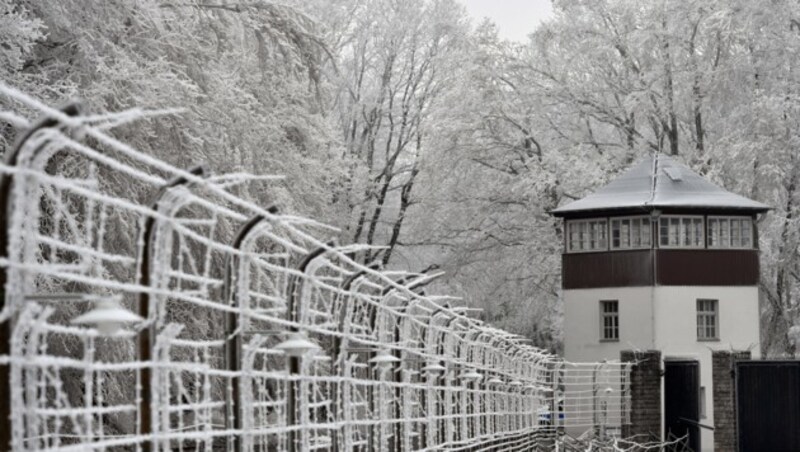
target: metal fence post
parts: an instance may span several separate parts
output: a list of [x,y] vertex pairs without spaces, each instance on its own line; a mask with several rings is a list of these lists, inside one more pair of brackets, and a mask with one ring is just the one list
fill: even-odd
[[[12,434],[12,420],[10,374],[10,363],[2,363],[0,367],[0,449],[11,448]],[[9,258],[9,224],[14,174],[1,174],[0,179],[0,257]],[[48,128],[55,128],[61,125],[58,119],[50,117],[45,117],[40,119],[24,132],[11,151],[6,154],[5,161],[6,166],[15,167],[20,163],[22,151],[26,144],[38,131]],[[0,356],[8,356],[10,351],[13,317],[13,313],[7,313],[8,317],[0,323]],[[8,268],[0,268],[0,314],[6,310],[6,285],[8,281]],[[68,116],[76,116],[80,115],[81,105],[77,102],[71,102],[60,108],[61,112]],[[44,143],[29,152],[32,158],[44,148]]]
[[[337,328],[340,333],[345,333],[348,317],[350,313],[350,302],[353,295],[349,293],[355,282],[366,275],[369,270],[377,270],[382,267],[378,262],[369,266],[365,269],[354,273],[344,280],[341,285],[343,299],[341,303]],[[341,335],[334,337],[333,342],[332,357],[333,361],[333,373],[339,376],[343,376],[346,368],[348,342],[346,333]],[[345,399],[345,391],[340,388],[335,386],[333,398],[333,409],[336,414],[343,413],[344,407],[348,400]],[[340,451],[341,441],[349,441],[349,425],[345,424],[344,432],[340,435],[339,431],[334,431],[332,441],[332,452]],[[343,380],[339,385],[345,385],[350,384]],[[343,434],[344,438],[340,438]]]
[[[225,346],[225,354],[226,368],[233,373],[231,380],[231,393],[230,398],[226,400],[226,409],[225,418],[227,426],[235,430],[242,430],[242,406],[240,386],[241,380],[237,374],[241,369],[241,355],[243,331],[240,330],[240,318],[239,313],[232,310],[226,313]],[[223,286],[223,299],[229,302],[231,308],[239,308],[241,301],[235,288],[234,276],[237,275],[238,259],[233,255],[229,255],[226,262]],[[254,230],[265,220],[264,216],[259,214],[252,217],[238,230],[233,242],[233,248],[239,251],[243,248]],[[233,436],[231,447],[233,451],[240,452],[242,444],[240,434]],[[274,205],[266,210],[271,214],[278,214],[278,209]]]
[[[428,271],[438,269],[438,266],[432,266],[420,272],[422,276],[419,280],[411,282],[406,288],[410,291],[421,290],[424,294],[424,287],[438,278],[442,276],[442,273],[429,278],[423,277]],[[406,436],[407,426],[403,423],[396,421],[390,450],[397,451],[403,450],[403,445],[400,438]],[[407,403],[407,399],[402,396],[402,389],[399,385],[395,389],[395,419],[399,421],[402,412],[400,402]],[[405,301],[399,308],[407,315],[410,310],[419,299],[415,297],[409,297]],[[400,321],[395,325],[394,338],[394,343],[400,343],[402,334],[401,329],[404,322]],[[395,372],[393,379],[395,383],[402,383],[402,372]],[[395,358],[402,359],[401,352],[398,348],[393,351]],[[404,283],[409,279],[407,278],[400,283]]]
[[[138,358],[140,362],[148,363],[139,368],[138,376],[141,387],[141,399],[138,407],[140,434],[147,435],[152,433],[152,401],[151,372],[152,349],[154,344],[155,324],[146,325],[140,332],[137,339],[138,347]],[[141,287],[149,287],[151,283],[151,268],[154,251],[153,246],[156,235],[156,219],[162,199],[170,189],[190,182],[184,177],[177,177],[167,183],[160,189],[151,205],[151,209],[154,214],[145,219],[142,231],[143,243],[142,255],[140,257],[137,284]],[[141,291],[138,298],[138,315],[149,322],[150,308],[150,294],[146,291]],[[187,170],[195,176],[206,176],[205,167],[197,166]],[[155,447],[151,439],[142,443],[142,448],[145,452],[149,452]]]
[[[439,428],[440,424],[444,425],[444,421],[438,418],[440,412],[444,409],[438,402],[436,394],[436,390],[434,385],[436,378],[430,379],[430,392],[428,396],[432,401],[431,406],[433,416],[427,427],[427,435],[426,440],[428,448],[438,442],[438,438],[440,438],[444,435],[443,428]],[[431,345],[435,354],[441,356],[442,350],[440,339],[444,335],[432,328],[436,317],[442,314],[448,314],[444,307],[436,309],[429,317],[426,328],[430,337]],[[446,382],[448,369],[444,369],[441,376],[443,382]],[[442,389],[443,395],[446,395],[445,389]],[[431,413],[427,416],[431,419]]]
[[[470,382],[466,380],[459,381],[461,395],[459,404],[461,415],[460,424],[456,430],[460,432],[459,439],[462,442],[469,440],[469,417],[471,413],[469,405],[469,400]],[[466,342],[470,332],[465,332],[464,336],[458,335],[460,340],[457,347],[456,356],[462,359],[465,363],[469,361],[469,352],[468,345]],[[466,372],[467,367],[462,365],[461,374],[456,377],[462,380],[461,376]]]
[[[481,394],[479,390],[481,383],[481,378],[473,382],[472,388],[473,392],[472,397],[472,416],[473,418],[470,423],[471,425],[473,439],[478,439],[480,436],[481,428],[480,428],[482,416],[481,417],[480,402]],[[483,333],[483,332],[479,330],[468,332],[465,336],[470,342],[466,344],[468,360],[476,364],[480,364],[476,358],[476,344],[475,344]],[[485,375],[482,375],[482,379],[485,380]]]
[[[340,373],[346,359],[346,349],[348,345],[347,336],[335,337],[333,343],[333,353],[335,356],[335,365]],[[346,324],[349,307],[349,303],[351,296],[347,296],[343,295],[344,299],[340,311],[338,322],[338,331],[343,332]],[[369,272],[365,269],[350,275],[341,285],[342,291],[346,293],[350,291],[354,283],[359,279],[363,277]],[[380,268],[380,264],[373,264],[367,267],[370,270],[376,270]]]
[[[303,307],[302,297],[298,297],[298,276],[294,275],[289,280],[287,287],[288,299],[288,311],[290,318],[295,324],[288,329],[292,332],[298,332],[299,328],[296,324],[302,322]],[[302,408],[297,400],[298,395],[302,395],[300,389],[300,382],[290,381],[287,385],[287,425],[291,427],[300,424],[300,415],[298,407]],[[307,254],[298,265],[297,269],[300,273],[305,273],[310,263],[336,245],[334,242],[328,242],[326,247],[320,247]],[[302,450],[302,436],[293,428],[288,434],[289,450],[293,452]],[[289,356],[289,375],[297,375],[301,373],[301,357]]]
[[[491,421],[492,412],[490,407],[492,398],[490,378],[491,370],[489,370],[484,381],[484,393],[480,396],[482,399],[482,405],[484,409],[482,415],[478,421],[478,431],[481,436],[490,436],[489,425]],[[483,331],[476,337],[476,341],[480,341],[481,345],[480,354],[480,363],[490,369],[493,367],[487,361],[487,351],[488,345],[485,339],[490,337],[487,331]]]
[[[450,371],[455,369],[449,369],[445,374],[443,391],[444,393],[444,405],[443,409],[444,421],[444,440],[449,443],[458,440],[454,423],[450,416],[452,411],[453,401],[451,397],[451,384],[452,380]],[[447,321],[444,326],[445,331],[441,332],[441,336],[442,340],[437,342],[439,349],[439,354],[444,356],[444,339],[448,333],[455,334],[451,329],[453,323],[461,319],[462,317],[454,316]]]
[[[502,418],[499,410],[503,405],[501,389],[502,382],[494,385],[495,387],[492,396],[493,414],[490,421],[491,425],[490,430],[495,437],[499,431],[502,433]],[[495,368],[499,368],[503,365],[502,356],[495,355],[492,363]],[[502,338],[493,338],[489,344],[496,350],[499,344],[502,340]],[[502,377],[498,379],[502,381]]]

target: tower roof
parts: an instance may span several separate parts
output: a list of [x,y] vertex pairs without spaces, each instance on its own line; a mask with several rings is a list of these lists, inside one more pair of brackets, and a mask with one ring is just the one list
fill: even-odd
[[708,181],[687,167],[662,154],[656,154],[643,159],[629,170],[608,184],[583,198],[554,209],[551,213],[556,216],[566,216],[583,212],[617,210],[650,210],[659,208],[716,209],[734,210],[754,213],[768,211],[770,206],[730,192]]

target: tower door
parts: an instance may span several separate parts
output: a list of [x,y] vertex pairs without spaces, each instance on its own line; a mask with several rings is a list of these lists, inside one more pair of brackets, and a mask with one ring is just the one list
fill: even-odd
[[687,436],[687,444],[691,450],[696,452],[700,450],[700,441],[699,420],[700,410],[699,365],[697,361],[665,361],[664,392],[665,416],[664,414],[665,439],[676,438]]

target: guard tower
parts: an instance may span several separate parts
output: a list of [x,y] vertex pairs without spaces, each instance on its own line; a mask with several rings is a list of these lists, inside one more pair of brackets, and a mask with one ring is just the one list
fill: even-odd
[[[619,359],[621,350],[659,350],[663,359],[662,371],[669,372],[671,364],[682,364],[689,371],[680,373],[680,387],[697,406],[698,423],[713,426],[711,350],[751,350],[753,357],[758,357],[760,348],[758,291],[759,265],[756,219],[768,206],[722,189],[665,155],[656,154],[641,161],[627,172],[594,193],[551,211],[553,215],[564,219],[564,246],[562,264],[562,282],[564,306],[564,347],[566,360],[581,362]],[[700,428],[695,432],[697,449],[713,450],[713,431]],[[670,428],[662,411],[662,431]],[[662,380],[662,397],[670,383]]]

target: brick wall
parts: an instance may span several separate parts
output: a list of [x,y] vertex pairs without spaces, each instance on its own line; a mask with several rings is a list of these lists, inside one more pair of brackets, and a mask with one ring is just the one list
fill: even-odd
[[661,353],[657,351],[646,351],[642,352],[628,351],[621,351],[621,361],[637,363],[632,366],[630,378],[631,403],[630,410],[630,424],[623,426],[622,433],[624,438],[636,435],[645,435],[646,440],[661,440]]
[[740,360],[750,360],[750,351],[712,351],[712,372],[713,386],[714,432],[715,450],[722,452],[733,452],[737,450],[736,413],[735,382],[734,377],[735,361]]

